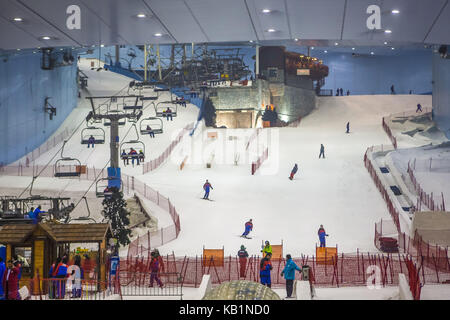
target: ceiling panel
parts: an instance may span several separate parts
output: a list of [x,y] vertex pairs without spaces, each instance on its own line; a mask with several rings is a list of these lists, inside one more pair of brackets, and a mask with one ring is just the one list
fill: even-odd
[[185,0],[186,3],[192,11],[196,19],[209,38],[211,42],[232,41],[248,41],[256,38],[256,35],[253,29],[246,5],[244,0]]
[[42,46],[42,43],[33,36],[22,30],[10,22],[6,20],[2,17],[0,17],[0,49],[9,50],[19,48],[33,48],[37,47]]
[[[0,16],[4,18],[5,20],[10,21],[15,17],[19,17],[23,19],[23,21],[19,23],[11,22],[12,23],[39,42],[39,46],[43,47],[46,46],[73,46],[78,44],[75,41],[50,24],[43,20],[39,15],[25,7],[18,2],[11,0],[2,0],[0,3]],[[30,44],[25,43],[20,39],[15,40],[25,44],[19,48],[31,48],[35,46],[35,41],[31,41]],[[41,39],[42,36],[49,36],[55,39],[46,41]],[[5,41],[3,37],[4,30],[0,30],[0,38],[2,43]],[[0,47],[7,47],[7,46],[0,44]]]
[[445,7],[442,11],[441,14],[436,21],[432,29],[429,33],[425,39],[425,43],[446,44],[450,45],[450,4],[447,0]]
[[168,31],[172,34],[177,41],[181,43],[197,42],[207,42],[209,41],[205,34],[189,10],[189,9],[184,0],[173,0],[169,1],[165,0],[144,0],[151,9],[162,22],[165,26],[170,26]]
[[340,39],[343,17],[345,0],[286,0],[287,4],[287,10],[291,27],[292,36],[295,38],[304,39]]
[[[255,29],[259,40],[289,39],[291,38],[285,4],[285,0],[246,0],[249,10],[251,18],[254,23]],[[272,11],[269,13],[263,13],[263,9],[268,9]],[[274,29],[276,32],[268,32],[269,29]]]
[[[385,0],[381,1],[367,0],[348,0],[343,35],[343,39],[350,39],[373,40],[381,43],[385,41],[399,41],[422,42],[432,23],[439,13],[446,0],[435,0],[431,1],[415,0]],[[369,16],[366,12],[367,7],[372,4],[376,4],[380,6],[381,10],[381,30],[367,30],[366,21]],[[390,12],[394,9],[398,9],[400,13],[395,15]],[[384,33],[385,28],[391,30],[391,34]]]

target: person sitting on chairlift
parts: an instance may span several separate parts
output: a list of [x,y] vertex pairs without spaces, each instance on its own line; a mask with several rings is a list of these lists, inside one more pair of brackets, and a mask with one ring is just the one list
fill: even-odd
[[88,147],[89,149],[90,145],[92,145],[92,149],[93,147],[94,149],[95,139],[93,135],[91,135],[88,140]]
[[131,157],[132,159],[132,164],[134,168],[134,160],[136,159],[137,161],[137,165],[139,165],[139,159],[138,154],[136,150],[132,148],[130,148],[130,152],[127,154],[133,156]]
[[153,131],[149,125],[147,125],[146,130],[146,132],[147,130],[151,138],[154,138],[155,136],[154,132]]
[[138,164],[139,166],[139,162],[144,162],[145,154],[144,156],[143,150],[141,150],[139,151],[139,155],[138,159],[139,159]]
[[167,107],[166,112],[165,110],[166,116],[168,122],[170,116],[170,120],[173,121],[172,112],[173,111],[169,108],[171,107]]
[[127,152],[126,154],[125,150],[122,150],[121,158],[123,159],[124,163],[124,165],[128,165],[129,163],[129,159],[127,157]]

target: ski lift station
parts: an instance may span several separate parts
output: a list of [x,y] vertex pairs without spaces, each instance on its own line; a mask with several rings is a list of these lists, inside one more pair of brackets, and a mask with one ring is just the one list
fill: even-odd
[[[275,300],[450,300],[450,7],[449,0],[318,0],[130,0],[62,1],[0,0],[0,300],[103,300],[189,300],[189,306],[213,304],[207,300],[232,300],[244,308],[256,307],[247,300],[265,300],[271,318],[278,318]],[[177,318],[191,311],[175,302],[164,310],[168,318]],[[301,303],[281,301],[282,308],[302,307]]]

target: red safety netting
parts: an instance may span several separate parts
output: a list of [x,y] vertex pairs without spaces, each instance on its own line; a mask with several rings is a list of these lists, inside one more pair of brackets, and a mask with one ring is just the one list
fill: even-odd
[[251,167],[251,171],[252,175],[254,175],[256,171],[260,168],[264,161],[268,159],[268,148],[266,148],[263,153],[257,160],[257,161],[252,163]]
[[193,123],[186,125],[182,130],[166,149],[161,155],[154,159],[150,161],[143,164],[143,174],[144,174],[153,170],[154,170],[160,166],[170,155],[174,149],[182,139],[185,134],[193,129],[194,125]]

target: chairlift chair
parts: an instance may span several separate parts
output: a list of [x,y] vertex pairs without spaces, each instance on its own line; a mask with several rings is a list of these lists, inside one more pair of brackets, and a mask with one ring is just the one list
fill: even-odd
[[89,143],[89,139],[91,135],[95,138],[95,144],[104,144],[105,142],[105,132],[102,128],[98,127],[88,126],[81,131],[81,144],[87,144]]
[[143,107],[143,103],[141,98],[143,97],[139,96],[131,96],[129,97],[124,97],[123,100],[123,109],[126,110],[141,110]]
[[109,182],[113,180],[120,180],[120,190],[118,191],[122,192],[123,190],[123,184],[119,178],[113,177],[109,177],[105,178],[102,178],[96,181],[96,197],[101,198],[108,197],[112,196],[113,191],[104,191],[111,186]]
[[[167,113],[163,111],[168,107],[164,106],[165,105],[169,104],[173,104],[172,103],[171,101],[163,101],[165,102],[160,102],[156,104],[155,109],[155,113],[157,117],[166,117],[167,115]],[[176,117],[177,115],[177,110],[178,104],[175,104],[175,103],[171,106],[172,111],[171,113],[172,117]],[[160,104],[162,104],[164,105],[162,107]]]
[[[131,141],[126,141],[121,143],[120,148],[120,156],[122,160],[131,159],[144,158],[138,162],[140,162],[145,159],[145,145],[142,141],[138,140],[129,140]],[[134,155],[131,155],[126,152],[126,149],[130,149],[132,148],[137,151],[142,150],[144,155],[143,156],[138,153]],[[125,151],[125,154],[122,153]]]
[[[151,131],[155,134],[159,134],[163,133],[163,122],[161,118],[153,117],[148,117],[150,118],[145,118],[141,120],[140,125],[140,133],[143,134],[149,134]],[[151,130],[146,130],[147,126],[150,126]]]
[[[64,148],[67,141],[64,141],[63,148],[62,146],[61,153],[61,158],[56,161],[54,167],[54,177],[78,177],[81,175],[82,171],[82,167],[80,160],[79,160],[75,158],[68,157],[64,157],[63,154]],[[65,168],[66,166],[70,169],[68,171],[62,170],[61,169],[61,168]],[[61,165],[61,163],[70,163],[66,165]],[[75,170],[71,169],[75,166]]]

